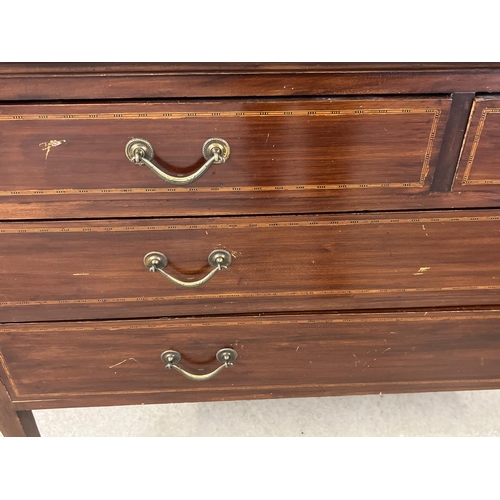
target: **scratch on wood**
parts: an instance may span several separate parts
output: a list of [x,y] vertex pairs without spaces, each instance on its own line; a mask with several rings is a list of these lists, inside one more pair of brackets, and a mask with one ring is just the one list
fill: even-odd
[[110,369],[118,366],[126,362],[127,361],[132,360],[138,363],[139,363],[135,358],[131,357],[111,366],[109,366]]
[[88,273],[74,273],[73,276],[87,276],[90,274]]
[[389,347],[387,348],[382,352],[384,353],[391,349],[391,347]]
[[46,152],[45,160],[47,160],[49,154],[52,148],[55,147],[59,146],[64,143],[66,143],[66,140],[51,140],[47,142],[40,143],[39,146],[43,148],[41,149]]
[[422,274],[430,269],[430,267],[420,267],[420,269],[415,273],[412,274],[416,275],[422,275]]

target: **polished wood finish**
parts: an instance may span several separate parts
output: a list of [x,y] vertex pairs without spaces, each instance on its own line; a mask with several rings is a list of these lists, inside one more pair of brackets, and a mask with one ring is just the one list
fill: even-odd
[[439,168],[437,169],[432,181],[431,190],[447,192],[451,190],[458,160],[474,97],[474,93],[458,93],[453,94],[452,107],[450,113],[450,118],[447,123],[445,134],[438,161]]
[[453,187],[454,192],[473,192],[482,196],[488,193],[500,193],[499,155],[500,147],[500,98],[496,96],[476,97],[474,104],[460,161]]
[[[0,428],[5,435],[38,435],[31,410],[46,408],[446,390],[500,389],[499,301],[500,183],[496,161],[500,134],[500,64],[284,63],[166,64],[162,63],[112,64],[0,64],[0,141],[2,145],[0,204]],[[185,175],[202,165],[201,146],[208,137],[223,137],[233,148],[227,164],[214,166],[187,189],[168,186],[145,167],[133,166],[124,156],[125,143],[134,136],[151,141],[159,166],[177,175]],[[181,279],[196,280],[211,270],[206,256],[217,247],[232,253],[234,263],[198,289],[184,289],[143,267],[145,253],[163,251],[171,261],[166,270]],[[233,347],[240,355],[235,364],[206,383],[194,382],[164,368],[159,355],[168,348],[183,354],[182,367],[201,374],[218,367],[214,354],[222,347]]]
[[[253,100],[159,103],[0,106],[0,115],[4,151],[1,168],[0,219],[21,218],[72,218],[129,216],[183,216],[267,213],[271,209],[267,204],[280,200],[271,210],[276,213],[309,212],[313,201],[319,213],[345,208],[365,210],[404,208],[418,194],[421,206],[432,209],[432,198],[421,196],[428,194],[440,151],[441,141],[447,122],[451,99],[388,99],[347,99]],[[131,138],[144,138],[154,146],[158,166],[172,175],[187,176],[203,165],[202,146],[210,137],[222,137],[231,146],[231,154],[226,163],[212,166],[201,178],[186,186],[176,186],[162,180],[146,167],[133,165],[125,156],[125,146]],[[54,202],[59,203],[60,212],[54,212]],[[49,141],[58,141],[52,148]]]
[[[0,317],[2,322],[218,314],[256,313],[260,312],[483,305],[498,305],[500,270],[498,251],[500,243],[500,215],[491,211],[425,212],[336,216],[303,216],[195,219],[170,219],[0,224],[2,286]],[[145,268],[143,257],[152,250],[164,253],[170,261],[166,271],[185,281],[200,279],[211,270],[206,257],[216,248],[228,250],[233,256],[233,263],[199,288],[184,288]]]
[[[304,394],[317,396],[350,393],[377,393],[432,390],[438,387],[445,390],[479,387],[500,388],[500,364],[499,311],[427,312],[411,313],[302,315],[226,318],[200,318],[136,321],[7,325],[0,328],[1,363],[9,379],[9,387],[16,403],[45,400],[53,407],[78,399],[80,405],[100,404],[118,397],[121,402],[171,402],[244,398],[257,394],[261,397],[279,397]],[[167,349],[176,349],[184,357],[179,366],[198,374],[209,372],[219,365],[214,354],[222,347],[232,347],[240,354],[233,366],[205,382],[188,380],[174,370],[166,370],[159,356]]]
[[33,64],[29,65],[3,64],[0,69],[0,100],[36,101],[41,100],[136,99],[144,98],[149,99],[179,98],[260,96],[267,97],[284,96],[426,94],[450,94],[456,92],[500,92],[500,66],[491,63],[453,64],[303,64],[219,64],[98,64],[78,63],[74,64]]

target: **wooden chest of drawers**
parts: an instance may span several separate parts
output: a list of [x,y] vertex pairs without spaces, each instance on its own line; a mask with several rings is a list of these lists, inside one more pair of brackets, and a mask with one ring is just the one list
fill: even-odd
[[1,144],[0,229],[0,430],[5,435],[37,435],[31,410],[46,408],[348,394],[500,388],[500,313],[497,309],[500,274],[497,252],[500,241],[500,192],[496,153],[500,147],[500,67],[493,65],[217,65],[21,65],[0,65],[0,140]]

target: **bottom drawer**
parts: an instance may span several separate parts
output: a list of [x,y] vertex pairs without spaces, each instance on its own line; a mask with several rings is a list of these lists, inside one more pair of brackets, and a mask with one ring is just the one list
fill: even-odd
[[[195,401],[371,393],[500,388],[500,311],[291,315],[255,317],[86,322],[82,323],[53,323],[0,326],[0,359],[3,379],[18,407],[45,407]],[[210,380],[191,380],[175,369],[166,370],[160,355],[167,350],[177,350],[183,357],[177,366],[197,375],[210,373],[221,365],[214,355],[222,348],[232,348],[239,354],[232,367],[221,370]]]

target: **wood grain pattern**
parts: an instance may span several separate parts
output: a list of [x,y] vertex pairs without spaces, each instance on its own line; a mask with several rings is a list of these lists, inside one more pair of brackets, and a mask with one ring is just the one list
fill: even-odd
[[31,101],[43,100],[155,98],[212,97],[272,96],[335,95],[434,94],[448,94],[456,92],[500,92],[500,70],[495,63],[469,64],[359,64],[252,64],[215,65],[199,64],[114,64],[80,64],[71,65],[61,64],[34,64],[30,66],[4,64],[0,69],[0,99]]
[[500,69],[500,63],[490,62],[470,62],[464,63],[452,62],[444,63],[422,62],[403,63],[369,62],[365,63],[355,62],[303,62],[299,63],[287,62],[214,62],[138,63],[113,62],[109,63],[68,62],[62,63],[51,62],[8,63],[0,62],[0,74],[9,77],[16,75],[50,75],[67,74],[75,76],[85,74],[125,75],[130,74],[174,74],[181,73],[190,75],[203,73],[242,74],[260,74],[271,73],[288,74],[300,73],[304,74],[313,73],[337,73],[341,71],[348,71],[353,74],[380,71],[404,72],[411,71],[419,72],[432,70],[440,73],[447,74],[462,70],[477,71]]
[[[0,178],[0,402],[0,430],[7,435],[39,435],[31,410],[45,408],[445,390],[500,389],[499,283],[500,177],[496,160],[500,142],[500,64],[288,63],[167,63],[105,64],[76,63],[0,64]],[[125,143],[134,136],[149,140],[155,148],[157,165],[175,175],[187,175],[202,165],[201,146],[210,137],[223,137],[233,150],[227,164],[215,166],[188,188],[165,185],[146,168],[132,165],[124,156]],[[164,252],[170,260],[167,272],[191,281],[208,273],[207,255],[216,247],[231,251],[234,263],[199,289],[183,289],[143,267],[143,256],[152,250]],[[234,347],[240,356],[234,366],[200,385],[164,368],[159,355],[168,348],[184,354],[182,366],[200,374],[216,367],[215,352],[222,347]]]
[[474,93],[455,93],[452,97],[452,107],[450,111],[450,118],[448,121],[438,161],[438,167],[432,181],[431,191],[442,191],[447,192],[451,190],[464,138],[465,131],[467,126],[474,98]]
[[489,192],[499,193],[500,176],[498,165],[498,154],[500,150],[500,99],[496,96],[475,98],[473,112],[470,119],[468,130],[453,188],[456,191],[473,191],[482,195]]
[[[500,270],[497,256],[500,239],[500,215],[494,211],[458,212],[360,214],[354,218],[343,216],[301,216],[195,219],[99,221],[52,223],[9,223],[0,225],[2,291],[0,297],[0,317],[2,322],[220,314],[255,313],[259,312],[492,305],[497,304]],[[234,257],[231,267],[216,274],[209,282],[198,288],[183,289],[158,274],[151,274],[143,264],[143,256],[152,251],[163,252],[171,262],[166,270],[178,278],[190,281],[201,278],[212,269],[207,262],[208,253],[217,248],[228,250]]]
[[[387,198],[388,191],[403,191],[388,208],[402,208],[401,203],[418,194],[428,193],[435,169],[450,105],[450,99],[372,99],[366,100],[316,99],[286,101],[242,100],[225,102],[171,103],[154,103],[6,106],[0,107],[1,143],[7,146],[1,169],[0,218],[46,217],[45,207],[63,199],[92,207],[93,212],[71,210],[72,204],[63,204],[56,218],[132,216],[149,215],[161,202],[165,208],[155,216],[243,214],[240,199],[246,200],[248,214],[261,211],[263,202],[279,198],[285,213],[297,212],[296,200],[316,199],[322,211],[329,211],[337,203],[347,204],[354,198],[362,209],[373,209],[379,195]],[[133,137],[144,138],[152,143],[156,154],[155,162],[172,175],[187,175],[198,169],[205,161],[201,154],[201,146],[209,137],[222,137],[231,145],[231,156],[225,164],[212,166],[204,176],[188,186],[173,186],[156,177],[147,167],[132,165],[124,155],[125,144]],[[127,211],[122,208],[129,201],[140,202],[141,210],[136,204]],[[101,204],[102,212],[95,214],[96,201]]]
[[36,437],[40,436],[35,420],[31,411],[16,411],[13,406],[9,395],[5,387],[0,379],[0,431],[4,437]]
[[[222,399],[226,397],[249,398],[258,393],[278,398],[295,390],[305,395],[329,395],[344,391],[371,393],[392,390],[399,385],[401,389],[430,390],[438,383],[451,389],[465,385],[500,387],[500,368],[497,361],[500,353],[499,311],[478,311],[458,312],[437,312],[285,316],[108,322],[85,324],[83,332],[76,324],[11,325],[0,328],[1,361],[16,402],[46,400],[50,406],[79,396],[81,404],[94,404],[105,400],[136,401],[140,397],[144,403],[161,397],[164,402]],[[222,347],[233,347],[240,355],[232,368],[225,370],[209,381],[199,382],[188,380],[175,371],[165,371],[160,354],[167,349],[179,350],[184,358],[183,367],[196,373],[205,373],[216,367],[215,352]]]

